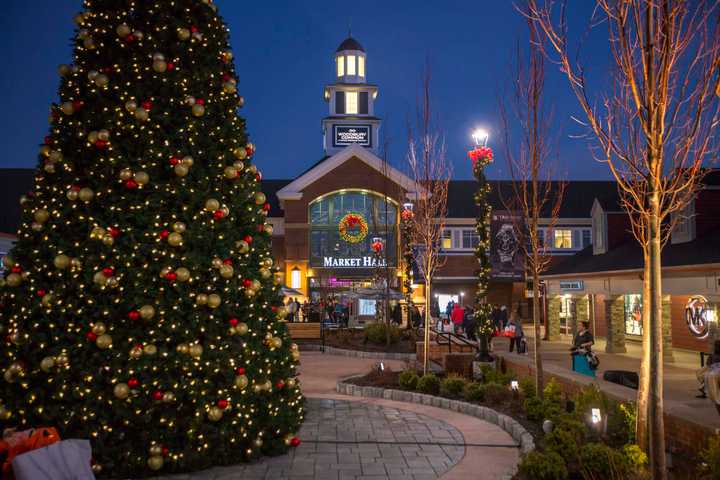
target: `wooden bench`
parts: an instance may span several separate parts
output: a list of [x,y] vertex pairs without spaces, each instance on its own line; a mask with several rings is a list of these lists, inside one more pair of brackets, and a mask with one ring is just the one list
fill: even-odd
[[292,339],[321,339],[321,324],[313,322],[312,323],[308,322],[290,323],[290,322],[286,324],[289,332]]

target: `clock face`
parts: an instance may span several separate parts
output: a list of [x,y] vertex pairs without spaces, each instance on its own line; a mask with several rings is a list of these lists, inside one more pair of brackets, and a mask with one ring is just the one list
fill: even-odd
[[361,124],[357,125],[333,125],[333,147],[339,147],[357,144],[358,145],[370,147],[372,143],[372,134],[371,125],[367,124]]

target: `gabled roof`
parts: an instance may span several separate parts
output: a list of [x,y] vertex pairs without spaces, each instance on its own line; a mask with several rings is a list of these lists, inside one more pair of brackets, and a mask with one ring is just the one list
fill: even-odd
[[381,173],[385,170],[389,179],[400,186],[410,194],[415,192],[415,182],[403,173],[389,165],[383,165],[384,161],[367,149],[358,145],[352,145],[344,148],[334,155],[323,160],[278,191],[277,195],[281,202],[285,200],[298,200],[302,198],[302,191],[308,186],[325,176],[344,163],[353,158],[357,158]]

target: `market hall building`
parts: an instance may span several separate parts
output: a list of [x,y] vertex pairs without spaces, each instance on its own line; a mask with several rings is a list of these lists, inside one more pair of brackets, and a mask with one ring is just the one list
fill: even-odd
[[[321,120],[324,151],[307,158],[307,169],[296,178],[262,180],[262,188],[271,205],[269,220],[274,225],[273,250],[281,283],[300,292],[299,301],[345,296],[351,302],[352,322],[360,323],[374,319],[375,300],[348,294],[370,285],[377,271],[370,245],[375,237],[384,242],[391,289],[401,292],[404,278],[400,255],[399,216],[404,204],[413,201],[415,184],[406,174],[386,164],[379,156],[379,142],[382,120],[374,111],[380,88],[367,82],[369,65],[365,50],[358,41],[350,37],[341,43],[334,55],[334,80],[322,90],[329,114]],[[570,341],[580,321],[589,320],[596,337],[607,338],[608,351],[621,353],[629,342],[638,342],[641,331],[637,315],[642,301],[639,274],[643,259],[629,233],[626,214],[620,210],[615,182],[602,181],[572,181],[567,184],[559,222],[549,230],[549,219],[543,219],[542,237],[554,263],[545,277],[545,316],[549,338]],[[702,191],[686,213],[689,222],[681,223],[664,251],[664,276],[667,347],[707,352],[717,326],[717,309],[720,293],[720,174],[708,175]],[[450,300],[472,305],[476,286],[475,180],[451,180],[449,190],[446,229],[441,243],[445,264],[434,276],[432,301],[441,311]],[[492,277],[487,301],[520,310],[522,318],[530,318],[524,271],[524,261],[511,215],[503,210],[501,195],[507,198],[512,193],[510,182],[492,181],[490,201],[494,210],[491,228]],[[19,196],[32,189],[33,169],[0,169],[0,257],[6,254],[14,241],[20,217]],[[426,305],[423,285],[415,284],[412,293],[413,302]]]

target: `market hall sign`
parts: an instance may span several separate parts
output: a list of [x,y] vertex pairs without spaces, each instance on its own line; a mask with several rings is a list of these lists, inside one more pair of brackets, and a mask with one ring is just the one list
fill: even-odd
[[368,256],[352,258],[340,258],[329,256],[323,256],[323,267],[328,268],[360,268],[385,267],[386,265],[384,258],[377,259],[375,256]]
[[372,134],[371,125],[334,125],[333,146],[338,147],[352,145],[371,146],[372,140],[371,136]]

